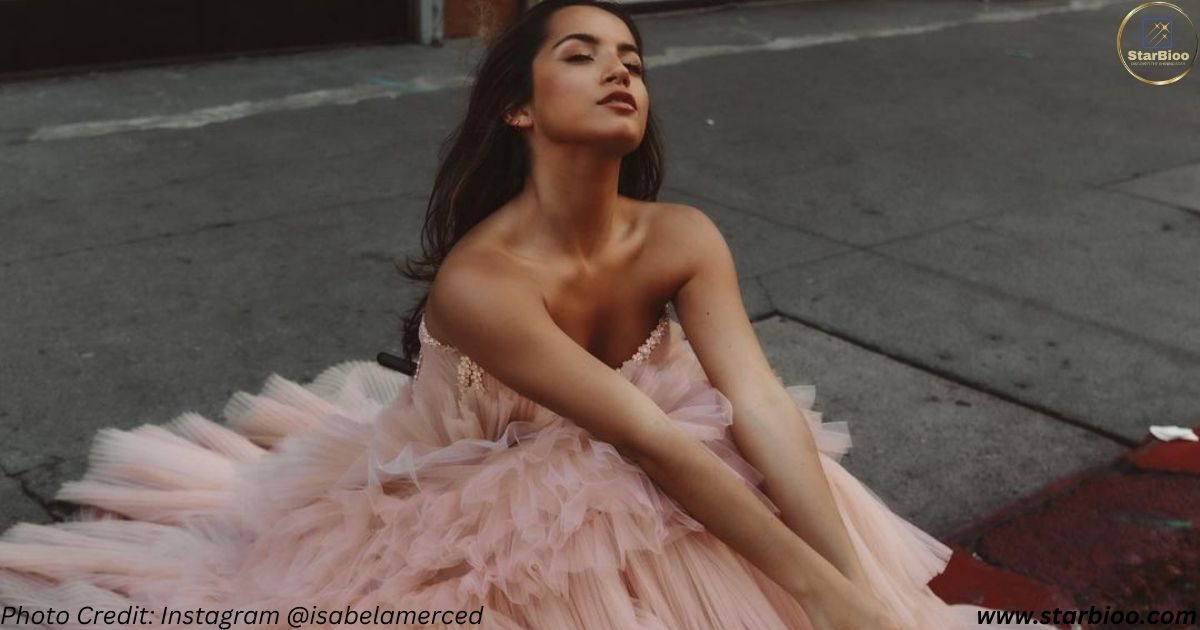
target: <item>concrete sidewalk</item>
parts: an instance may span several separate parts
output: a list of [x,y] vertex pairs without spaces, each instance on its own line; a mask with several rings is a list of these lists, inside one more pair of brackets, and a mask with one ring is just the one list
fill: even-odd
[[[897,511],[923,528],[1073,605],[1198,605],[1175,596],[1195,584],[1195,516],[1163,504],[1134,505],[1134,498],[1194,499],[1193,476],[1111,467],[1145,439],[1150,424],[1200,425],[1200,116],[1200,76],[1162,87],[1143,86],[1121,68],[1111,42],[1130,1],[848,2],[763,3],[731,9],[641,16],[653,106],[667,137],[667,178],[661,199],[693,204],[713,216],[733,247],[747,308],[773,365],[787,383],[814,383],[825,419],[849,421],[854,447],[843,463]],[[62,518],[70,507],[52,501],[59,484],[82,476],[89,444],[97,429],[164,422],[189,409],[214,419],[233,391],[256,391],[271,372],[306,381],[331,363],[397,350],[397,318],[424,290],[401,282],[391,262],[414,253],[439,144],[461,115],[477,43],[460,39],[441,47],[375,47],[0,84],[0,403],[0,525]],[[1105,501],[1173,524],[1135,526],[1151,539],[1118,581],[1084,581],[1092,566],[1116,566],[1113,557],[1071,555],[1072,563],[1014,552],[1128,532],[1081,517],[1084,501]],[[1104,475],[1121,470],[1119,494],[1102,500],[1078,474]],[[937,587],[949,597],[976,598],[967,573]],[[1184,581],[1168,582],[1170,553],[1183,555]],[[1067,524],[1085,533],[1066,542],[1045,533]],[[1171,482],[1167,493],[1134,486],[1150,478]],[[1196,20],[1200,2],[1179,3]]]

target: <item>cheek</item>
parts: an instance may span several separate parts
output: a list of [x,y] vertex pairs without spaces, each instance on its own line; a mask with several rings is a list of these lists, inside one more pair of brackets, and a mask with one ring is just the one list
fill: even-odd
[[596,92],[594,80],[583,73],[564,73],[553,78],[553,88],[561,106],[576,109],[587,102],[587,96]]
[[571,104],[572,83],[568,78],[560,76],[555,76],[546,79],[542,86],[543,103],[549,105],[551,109],[561,109]]
[[570,126],[582,116],[587,116],[591,111],[592,104],[588,95],[597,93],[596,86],[588,83],[586,78],[564,74],[559,75],[544,77],[542,81],[536,85],[536,98],[538,114],[544,125],[555,127],[563,125]]

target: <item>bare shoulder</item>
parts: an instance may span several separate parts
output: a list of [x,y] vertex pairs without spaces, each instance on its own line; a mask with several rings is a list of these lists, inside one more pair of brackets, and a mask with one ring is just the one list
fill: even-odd
[[722,255],[727,249],[725,238],[716,224],[703,210],[690,205],[679,203],[654,203],[651,212],[651,225],[648,236],[656,246],[666,249],[668,254],[685,276],[689,276],[708,260]]
[[480,323],[490,318],[494,319],[501,307],[510,316],[521,317],[544,309],[540,288],[532,278],[501,252],[492,248],[461,243],[450,251],[440,266],[430,288],[425,308],[427,315],[427,327],[435,338],[459,348],[465,330],[478,328]]
[[715,224],[705,212],[691,205],[671,202],[656,202],[649,205],[652,215],[652,229],[658,231],[659,235],[667,236],[674,235],[684,238],[709,235],[711,231],[717,230]]

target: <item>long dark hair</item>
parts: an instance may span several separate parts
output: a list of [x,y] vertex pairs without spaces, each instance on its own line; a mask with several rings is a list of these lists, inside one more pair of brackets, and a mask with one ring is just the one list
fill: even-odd
[[[545,0],[526,11],[492,41],[477,67],[465,118],[441,145],[437,169],[422,231],[422,257],[407,259],[400,273],[409,279],[430,284],[449,251],[469,230],[517,194],[526,180],[530,161],[521,134],[504,122],[506,112],[529,101],[532,96],[532,61],[547,36],[547,20],[558,9],[573,5],[593,6],[611,12],[626,24],[640,50],[644,50],[639,30],[624,9],[616,3],[597,0]],[[663,176],[663,146],[653,114],[649,112],[641,145],[622,159],[617,193],[637,200],[656,200]],[[402,317],[402,353],[411,362],[419,352],[418,325],[430,292],[427,288],[419,303]]]

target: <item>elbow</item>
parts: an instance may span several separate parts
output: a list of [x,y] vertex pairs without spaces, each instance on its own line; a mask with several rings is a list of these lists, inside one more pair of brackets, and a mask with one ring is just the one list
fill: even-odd
[[778,418],[787,416],[789,412],[796,410],[796,403],[781,380],[772,372],[765,372],[746,379],[737,385],[722,391],[731,403],[735,416],[760,416],[766,418]]
[[792,445],[815,448],[815,437],[804,415],[790,398],[783,401],[746,407],[734,407],[734,421],[731,427],[735,440],[743,436],[752,435],[772,443],[786,442]]

